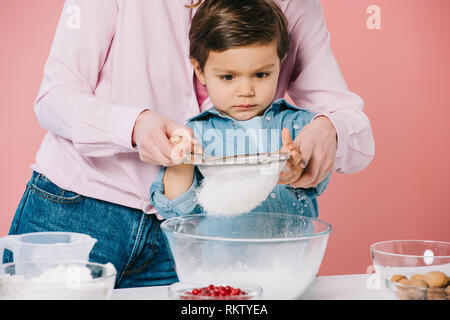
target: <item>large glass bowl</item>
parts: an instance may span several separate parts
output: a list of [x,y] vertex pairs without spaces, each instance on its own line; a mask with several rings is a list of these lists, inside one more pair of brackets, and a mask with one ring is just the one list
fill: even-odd
[[201,215],[191,215],[172,218],[162,222],[161,227],[167,240],[178,277],[181,282],[192,283],[209,283],[214,284],[229,281],[243,281],[253,283],[262,287],[262,299],[293,299],[299,297],[314,280],[321,264],[327,244],[328,238],[332,228],[328,223],[294,214],[264,213],[249,213],[230,217]]
[[[450,242],[418,240],[393,240],[379,242],[372,244],[370,250],[373,263],[381,282],[381,289],[392,292],[394,298],[405,300],[434,300],[443,298],[448,299],[446,295],[450,290],[445,288],[448,284],[441,287],[425,286],[418,286],[421,282],[410,281],[412,278],[425,280],[424,276],[431,272],[436,273],[436,272],[443,273],[450,277]],[[398,281],[403,278],[407,281]]]
[[110,263],[102,264],[84,261],[65,260],[63,261],[23,261],[4,264],[0,264],[0,300],[102,300],[109,299],[113,290],[116,276],[116,268]]

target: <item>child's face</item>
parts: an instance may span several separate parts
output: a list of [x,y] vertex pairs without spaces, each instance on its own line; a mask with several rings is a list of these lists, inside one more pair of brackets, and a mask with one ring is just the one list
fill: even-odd
[[198,67],[198,63],[193,61],[196,74],[202,84],[206,85],[210,97],[213,104],[220,112],[229,116],[237,120],[248,120],[258,115],[262,115],[274,100],[278,78],[281,66],[280,60],[277,54],[277,49],[276,42],[274,41],[268,44],[258,44],[233,48],[221,52],[211,51],[205,65],[202,73]]

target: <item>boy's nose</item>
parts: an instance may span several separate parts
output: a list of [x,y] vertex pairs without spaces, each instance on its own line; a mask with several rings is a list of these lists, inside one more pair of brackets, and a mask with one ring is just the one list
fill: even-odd
[[255,95],[255,93],[252,81],[247,80],[241,82],[239,88],[238,96],[246,97]]

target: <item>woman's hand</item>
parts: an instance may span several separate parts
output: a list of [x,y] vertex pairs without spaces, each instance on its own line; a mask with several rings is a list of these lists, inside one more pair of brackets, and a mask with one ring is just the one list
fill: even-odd
[[334,126],[328,118],[324,116],[320,116],[309,123],[302,129],[293,142],[295,149],[299,151],[306,164],[300,164],[305,170],[302,176],[290,185],[296,188],[308,188],[317,186],[329,173],[333,168],[336,155],[337,145],[337,135]]
[[163,116],[157,114],[147,109],[139,115],[135,123],[132,136],[132,142],[137,148],[142,161],[158,165],[169,166],[180,163],[179,154],[179,150],[173,147],[168,139],[173,136],[179,136],[185,138],[182,140],[192,143],[192,150],[194,150],[194,142],[192,129],[181,125]]
[[301,176],[304,170],[304,169],[301,165],[302,159],[301,155],[295,147],[290,135],[288,128],[282,128],[282,147],[279,152],[286,152],[291,154],[291,156],[280,174],[280,177],[278,183],[283,185],[290,184],[297,181]]

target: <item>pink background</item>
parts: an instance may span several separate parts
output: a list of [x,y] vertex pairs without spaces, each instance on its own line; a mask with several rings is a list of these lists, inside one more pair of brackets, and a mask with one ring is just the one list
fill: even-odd
[[[369,247],[372,242],[393,239],[420,239],[450,241],[450,198],[447,185],[450,174],[449,164],[450,112],[449,94],[450,58],[450,1],[446,0],[337,0],[322,0],[332,47],[350,89],[362,96],[366,103],[365,111],[371,119],[376,145],[376,155],[370,166],[360,173],[351,175],[333,174],[329,189],[319,198],[320,218],[332,224],[333,230],[319,275],[364,273],[371,264]],[[33,111],[33,103],[41,83],[43,68],[46,61],[64,0],[0,0],[0,148],[2,152],[0,159],[0,236],[6,235],[16,208],[31,174],[29,166],[33,161],[45,132],[39,125]],[[381,9],[381,30],[369,30],[365,24],[369,15],[365,12],[369,5],[378,5]]]

